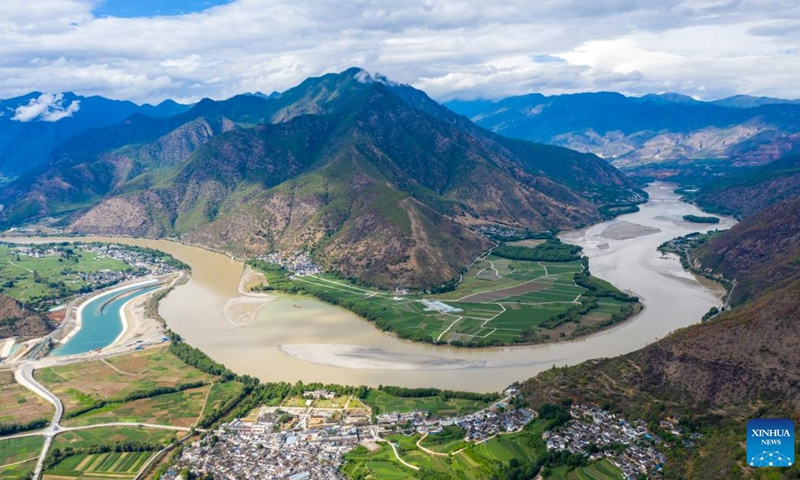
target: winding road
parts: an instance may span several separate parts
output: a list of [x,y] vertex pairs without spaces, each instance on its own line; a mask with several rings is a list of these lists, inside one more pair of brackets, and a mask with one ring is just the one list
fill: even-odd
[[55,413],[50,426],[37,433],[45,436],[45,441],[32,477],[35,480],[40,478],[45,458],[52,444],[53,438],[59,431],[60,428],[59,423],[63,415],[63,406],[60,400],[51,392],[35,380],[33,376],[33,365],[29,362],[25,362],[22,366],[14,372],[16,381],[21,385],[29,389],[55,406]]
[[0,441],[18,438],[37,436],[45,436],[45,441],[32,476],[33,480],[38,480],[41,476],[45,459],[56,435],[66,432],[108,427],[123,427],[146,428],[188,432],[192,431],[205,432],[205,429],[198,429],[168,425],[154,424],[135,422],[117,422],[71,427],[61,427],[60,422],[64,412],[63,404],[58,397],[38,382],[33,375],[35,365],[32,361],[27,361],[14,371],[15,380],[18,384],[30,390],[54,405],[55,411],[53,418],[49,426],[41,430],[0,437]]

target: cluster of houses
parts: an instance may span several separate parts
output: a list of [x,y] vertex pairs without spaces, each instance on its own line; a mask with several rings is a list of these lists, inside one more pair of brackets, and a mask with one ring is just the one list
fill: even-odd
[[[306,391],[302,397],[313,403],[309,407],[262,407],[254,419],[237,419],[221,426],[219,430],[185,448],[173,469],[160,478],[167,480],[177,478],[178,472],[187,467],[195,473],[211,475],[215,478],[298,478],[315,478],[336,479],[343,478],[337,469],[343,461],[343,455],[362,443],[374,445],[382,440],[381,435],[440,433],[445,426],[456,425],[464,429],[466,441],[481,442],[501,433],[517,431],[536,417],[536,413],[528,409],[516,409],[507,403],[511,397],[507,397],[478,412],[457,417],[432,418],[428,411],[396,412],[379,414],[373,418],[369,408],[357,403],[358,407],[316,408],[317,400],[333,400],[335,393],[324,390]],[[318,417],[325,421],[313,421]]]
[[343,455],[357,447],[360,437],[356,427],[344,428],[336,426],[299,432],[287,431],[272,433],[256,433],[252,430],[244,431],[226,426],[214,435],[195,442],[184,449],[176,466],[160,478],[170,480],[177,478],[183,466],[189,466],[194,473],[209,475],[216,479],[265,478],[276,478],[294,480],[317,479],[344,479],[337,469],[343,460]]
[[622,470],[624,479],[634,479],[643,474],[650,478],[659,476],[663,465],[666,461],[666,456],[654,448],[663,440],[648,429],[646,422],[640,419],[630,422],[620,416],[599,408],[585,405],[573,405],[570,410],[571,420],[564,425],[546,432],[542,435],[548,450],[565,451],[586,456],[591,460],[605,458]]
[[323,268],[313,262],[310,256],[307,252],[299,251],[280,251],[257,257],[260,260],[281,265],[289,271],[298,276],[311,275],[315,275],[323,273]]

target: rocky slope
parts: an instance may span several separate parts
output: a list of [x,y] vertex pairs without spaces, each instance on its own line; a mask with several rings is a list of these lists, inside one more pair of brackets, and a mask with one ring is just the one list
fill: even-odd
[[765,292],[776,290],[800,281],[800,197],[778,203],[751,215],[728,231],[697,248],[692,254],[694,259],[700,262],[703,268],[737,282],[731,301],[736,304],[755,298]]
[[507,139],[483,130],[432,101],[423,93],[353,69],[309,80],[282,94],[266,99],[250,95],[219,102],[204,101],[180,115],[161,119],[133,116],[121,124],[79,135],[60,147],[44,171],[25,176],[0,193],[4,219],[10,224],[56,216],[71,230],[86,233],[173,236],[246,255],[278,249],[310,249],[319,261],[345,275],[378,285],[425,287],[453,278],[490,244],[470,229],[477,225],[500,225],[517,229],[541,230],[571,228],[601,219],[598,206],[640,199],[629,179],[597,157],[560,148]]
[[55,328],[50,320],[44,316],[30,310],[12,297],[0,294],[0,339],[12,337],[16,337],[23,340],[44,336],[51,332]]

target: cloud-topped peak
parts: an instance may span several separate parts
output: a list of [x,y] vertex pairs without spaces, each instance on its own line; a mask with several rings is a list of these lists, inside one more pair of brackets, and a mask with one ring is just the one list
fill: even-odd
[[376,72],[372,73],[360,68],[354,68],[351,70],[355,71],[354,77],[357,82],[364,83],[381,83],[385,85],[394,87],[401,86],[401,84],[390,79],[384,75]]
[[18,106],[12,119],[21,122],[37,121],[56,122],[62,119],[70,117],[80,109],[80,100],[67,101],[62,93],[51,94],[47,93],[43,93],[37,97],[30,99],[27,104]]

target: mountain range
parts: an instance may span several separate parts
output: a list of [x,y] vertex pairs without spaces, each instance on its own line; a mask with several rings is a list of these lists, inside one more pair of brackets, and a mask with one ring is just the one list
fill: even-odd
[[78,133],[55,148],[47,161],[0,191],[3,221],[8,225],[34,221],[52,222],[74,232],[172,237],[249,256],[283,248],[309,250],[325,267],[373,285],[425,287],[449,280],[492,244],[474,231],[483,224],[532,231],[572,228],[600,220],[602,206],[634,203],[644,198],[629,179],[599,157],[558,147],[505,138],[483,129],[430,99],[421,91],[372,76],[357,68],[312,79],[276,96],[242,95],[223,101],[204,100],[177,115],[157,117],[136,113],[119,123]]
[[737,96],[706,103],[680,94],[651,94],[640,97],[629,97],[618,93],[600,92],[549,96],[538,94],[511,97],[495,102],[484,101],[455,101],[445,104],[450,108],[469,117],[479,125],[506,136],[562,146],[584,152],[595,153],[622,169],[634,169],[646,166],[664,168],[685,162],[722,160],[733,166],[761,165],[796,151],[800,145],[800,102],[766,97]]
[[155,106],[147,104],[141,106],[129,101],[117,101],[98,96],[84,97],[70,92],[54,94],[38,92],[33,92],[23,96],[0,100],[0,175],[17,175],[36,167],[46,161],[56,146],[68,139],[89,129],[108,126],[120,122],[136,112],[158,118],[173,115],[190,108],[170,100],[165,101]]

